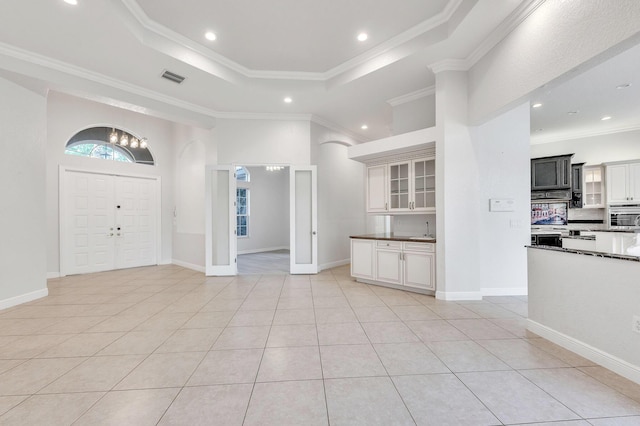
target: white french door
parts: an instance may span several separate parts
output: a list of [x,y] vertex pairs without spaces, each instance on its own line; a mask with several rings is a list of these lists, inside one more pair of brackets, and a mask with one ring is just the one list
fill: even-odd
[[237,251],[236,228],[236,183],[234,166],[215,166],[206,168],[206,199],[205,204],[206,224],[205,271],[207,276],[231,276],[237,274]]
[[60,185],[60,271],[62,276],[157,264],[157,249],[158,245],[157,228],[158,221],[157,214],[157,179],[151,179],[109,175],[61,169]]
[[290,274],[316,274],[318,270],[317,227],[317,187],[316,166],[295,166],[290,168]]

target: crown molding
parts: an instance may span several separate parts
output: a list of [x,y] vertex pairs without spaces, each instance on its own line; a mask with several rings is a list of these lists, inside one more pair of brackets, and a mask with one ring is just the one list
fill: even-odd
[[633,126],[623,127],[597,131],[586,131],[579,133],[568,133],[564,136],[559,134],[536,137],[530,137],[531,144],[536,144],[534,145],[572,140],[588,138],[591,137],[604,136],[612,134],[622,133],[636,131],[640,130],[640,125],[635,125]]
[[222,119],[227,119],[231,120],[235,119],[242,120],[272,120],[295,121],[311,121],[313,115],[309,114],[302,114],[288,113],[286,114],[276,113],[246,112],[218,112],[215,118]]
[[[418,37],[423,34],[449,22],[464,0],[450,0],[441,12],[429,19],[424,21],[367,51],[324,72],[307,72],[264,70],[252,70],[197,43],[190,39],[152,20],[135,0],[120,0],[128,13],[138,24],[139,28],[131,28],[133,32],[141,43],[216,76],[232,81],[240,77],[256,79],[276,79],[326,82],[344,73],[378,58]],[[188,55],[179,56],[176,52],[175,45],[189,50],[191,54],[198,54],[201,58],[193,58]],[[162,46],[158,39],[171,43],[175,46]],[[373,69],[378,69],[384,61],[379,62]],[[124,21],[132,21],[123,16]]]
[[470,68],[466,59],[445,59],[427,66],[436,74],[446,71],[466,71]]
[[385,101],[393,107],[394,107],[426,97],[430,96],[435,94],[435,86],[431,86],[411,92]]
[[488,37],[484,39],[478,47],[466,58],[468,69],[474,65],[517,27],[547,0],[526,0],[515,9]]

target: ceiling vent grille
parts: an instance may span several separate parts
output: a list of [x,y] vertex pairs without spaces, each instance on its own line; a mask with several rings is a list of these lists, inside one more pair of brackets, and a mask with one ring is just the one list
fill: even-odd
[[182,83],[185,79],[186,78],[175,73],[171,72],[167,70],[164,70],[161,76],[166,79],[178,84]]

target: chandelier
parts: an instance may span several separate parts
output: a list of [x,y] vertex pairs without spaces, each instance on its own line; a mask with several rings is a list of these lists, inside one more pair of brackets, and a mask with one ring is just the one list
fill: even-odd
[[279,171],[284,169],[286,167],[282,166],[265,166],[265,169],[268,171]]
[[148,143],[147,138],[143,138],[139,139],[123,131],[121,135],[119,135],[115,128],[112,128],[112,131],[109,136],[109,142],[112,144],[118,144],[121,146],[126,147],[128,146],[135,149],[136,148],[146,149],[148,147]]

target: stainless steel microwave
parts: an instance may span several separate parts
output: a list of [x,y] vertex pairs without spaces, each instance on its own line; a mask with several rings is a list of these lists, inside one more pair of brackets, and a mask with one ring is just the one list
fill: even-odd
[[636,205],[632,206],[623,206],[611,207],[608,209],[607,216],[608,225],[609,229],[618,229],[622,230],[635,229],[640,229],[640,205]]

